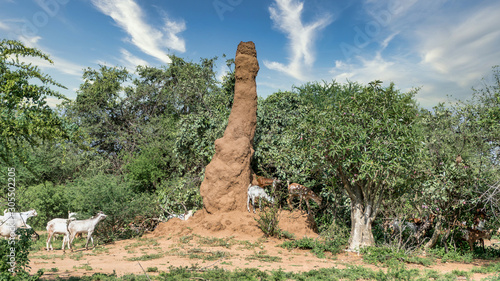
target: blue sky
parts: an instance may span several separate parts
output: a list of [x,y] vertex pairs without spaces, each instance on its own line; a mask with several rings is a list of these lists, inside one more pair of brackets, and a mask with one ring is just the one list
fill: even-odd
[[100,64],[126,67],[133,72],[136,65],[162,66],[169,63],[171,53],[196,63],[201,58],[219,57],[217,68],[220,77],[227,71],[222,55],[233,58],[239,41],[253,41],[256,45],[260,69],[257,79],[259,96],[265,97],[279,90],[290,90],[293,85],[300,85],[309,81],[355,81],[366,83],[378,79],[386,85],[393,81],[402,91],[421,87],[416,97],[422,107],[430,108],[438,103],[450,99],[468,99],[472,92],[470,87],[481,88],[483,83],[491,81],[491,67],[500,64],[500,0],[405,0],[267,0],[181,0],[0,0],[0,38],[19,40],[50,55],[55,64],[51,65],[36,61],[44,71],[69,89],[59,91],[73,100],[82,81],[83,68],[98,68]]

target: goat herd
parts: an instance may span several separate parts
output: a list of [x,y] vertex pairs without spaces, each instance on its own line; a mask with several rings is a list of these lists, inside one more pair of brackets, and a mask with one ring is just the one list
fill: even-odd
[[[76,235],[83,233],[87,233],[87,240],[85,246],[86,250],[88,247],[89,239],[92,243],[92,247],[94,244],[92,234],[97,223],[106,218],[106,216],[103,212],[99,212],[94,216],[85,220],[76,220],[76,213],[69,212],[68,219],[58,218],[53,219],[47,223],[47,228],[48,238],[46,244],[46,250],[53,250],[51,240],[54,234],[59,234],[64,235],[62,246],[62,250],[65,251],[65,245],[67,245],[68,249],[72,250],[71,245]],[[37,216],[36,210],[32,209],[26,212],[10,212],[4,211],[4,215],[0,217],[0,236],[1,236],[11,239],[16,239],[16,230],[20,228],[32,229],[26,222],[29,217]]]
[[[46,250],[53,250],[51,240],[54,234],[59,234],[64,235],[62,246],[64,252],[66,244],[68,249],[72,250],[71,245],[74,239],[77,234],[87,233],[87,240],[84,248],[88,249],[89,240],[94,244],[92,237],[96,224],[107,217],[103,212],[99,212],[94,216],[85,220],[75,220],[76,213],[68,212],[68,219],[58,218],[53,219],[47,223],[47,230],[48,236],[46,244]],[[10,212],[4,211],[4,215],[0,217],[0,236],[15,240],[17,228],[31,228],[26,222],[28,218],[37,215],[36,210],[32,209],[26,212]],[[252,201],[253,212],[255,213],[255,199],[259,197],[259,209],[261,206],[261,200],[262,198],[274,204],[274,198],[268,195],[263,187],[272,185],[274,190],[276,185],[281,180],[271,179],[256,176],[258,185],[249,184],[247,194],[247,210],[250,212],[249,202]],[[288,197],[287,202],[290,210],[293,210],[292,201],[295,197],[299,197],[300,201],[299,205],[301,210],[302,201],[305,200],[309,215],[310,211],[309,199],[315,201],[318,205],[322,205],[322,199],[310,189],[302,185],[295,183],[290,184],[287,180]],[[474,226],[471,228],[464,225],[459,225],[464,231],[464,238],[469,243],[471,250],[476,241],[482,242],[484,247],[483,239],[491,239],[492,230],[484,230],[485,217],[482,213],[480,217],[476,216]],[[385,232],[390,229],[391,233],[404,231],[403,229],[408,228],[414,232],[417,239],[432,225],[433,218],[424,221],[404,222],[400,220],[392,220],[384,223]],[[182,220],[187,220],[192,214],[192,210],[181,217],[177,216]],[[500,228],[498,232],[500,235]]]
[[[318,205],[322,205],[322,199],[310,189],[302,185],[295,183],[290,184],[287,180],[288,197],[287,202],[290,210],[293,210],[292,203],[293,198],[299,197],[299,207],[302,211],[302,201],[305,200],[308,210],[308,214],[310,213],[310,209],[309,200],[315,201]],[[252,199],[253,212],[255,213],[255,199],[259,197],[259,209],[261,206],[261,199],[263,198],[272,203],[274,203],[274,199],[266,193],[263,187],[267,186],[272,184],[274,190],[277,183],[279,183],[282,181],[275,179],[271,179],[255,176],[257,180],[258,184],[254,185],[250,184],[248,187],[247,196],[247,209],[250,213],[249,203]]]

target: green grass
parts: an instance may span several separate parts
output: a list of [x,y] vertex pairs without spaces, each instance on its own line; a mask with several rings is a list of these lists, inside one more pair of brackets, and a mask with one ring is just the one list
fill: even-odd
[[377,265],[392,266],[397,266],[403,263],[408,263],[419,264],[425,266],[430,266],[435,263],[433,257],[420,257],[414,254],[406,254],[404,251],[393,248],[387,247],[379,247],[376,246],[372,247],[367,247],[362,249],[361,251],[363,254],[363,259],[365,262]]
[[78,266],[74,266],[72,267],[78,270],[79,269],[83,269],[89,271],[93,270],[93,269],[89,264],[85,264],[80,266],[76,267]]
[[254,254],[249,256],[244,259],[249,260],[258,260],[264,262],[281,262],[282,260],[282,258],[281,257],[266,255],[267,251],[258,251],[260,252],[255,252]]
[[179,238],[180,243],[184,244],[188,244],[194,237],[193,235],[185,235],[187,236],[183,236]]
[[[421,270],[415,269],[408,269],[404,264],[390,265],[386,271],[380,270],[374,270],[360,266],[348,266],[344,269],[332,268],[326,268],[304,272],[286,272],[281,269],[276,270],[264,271],[256,268],[238,269],[230,271],[215,267],[210,269],[204,269],[200,271],[199,266],[183,267],[169,267],[167,271],[160,272],[158,276],[149,276],[153,280],[163,281],[170,280],[305,280],[309,281],[318,280],[402,280],[418,281],[437,280],[443,281],[464,278],[469,280],[472,276],[473,271],[466,272],[457,270],[444,274],[428,269]],[[97,273],[91,276],[77,277],[71,277],[68,279],[59,279],[57,280],[86,281],[145,281],[149,279],[144,274],[136,275],[126,275],[119,277],[114,274],[107,274]],[[500,273],[484,278],[483,280],[500,280]],[[91,270],[87,264],[76,268],[79,269]],[[486,267],[489,272],[495,270],[495,265]],[[147,272],[156,272],[157,268],[148,268]]]
[[138,257],[134,257],[128,258],[125,260],[132,261],[144,261],[156,259],[164,257],[163,256],[162,252],[157,254],[146,254]]
[[285,241],[279,246],[289,250],[296,248],[301,249],[310,249],[312,253],[316,255],[319,258],[325,258],[325,252],[330,252],[334,254],[340,253],[342,249],[342,244],[341,244],[334,240],[326,239],[319,240],[311,238],[306,237],[298,240],[290,241]]
[[229,249],[235,242],[233,236],[225,238],[207,237],[200,237],[197,241],[198,244],[209,247],[224,247]]
[[158,267],[148,267],[146,270],[146,272],[158,272]]
[[146,246],[148,247],[159,246],[159,242],[155,239],[151,238],[136,238],[137,242],[132,243],[124,247],[124,249],[129,250],[140,247]]

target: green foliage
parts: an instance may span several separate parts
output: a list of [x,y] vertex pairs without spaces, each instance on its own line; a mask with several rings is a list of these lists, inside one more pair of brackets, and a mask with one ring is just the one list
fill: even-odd
[[282,232],[279,226],[278,227],[279,221],[279,208],[275,205],[270,206],[272,207],[267,207],[267,201],[263,200],[261,205],[262,209],[259,210],[259,218],[254,218],[257,222],[259,227],[264,233],[265,237],[276,237],[281,238]]
[[[352,210],[359,210],[359,216],[351,215],[356,221],[351,223],[371,222],[376,216],[382,201],[399,197],[412,187],[414,168],[422,147],[419,134],[418,107],[414,98],[415,91],[400,93],[393,84],[385,88],[381,87],[378,80],[366,86],[356,83],[339,84],[335,82],[320,84],[309,84],[297,89],[306,102],[315,105],[297,126],[296,131],[304,135],[298,144],[314,160],[309,166],[311,173],[329,185],[345,191],[349,197]],[[335,201],[342,202],[345,207],[346,200],[338,196]],[[366,234],[364,243],[370,243],[370,238]]]
[[190,177],[186,176],[182,178],[178,177],[173,177],[160,186],[157,192],[159,201],[163,210],[169,214],[182,214],[189,210],[197,210],[202,208],[202,199],[199,193],[199,187],[201,183],[200,179],[196,177]]
[[[23,62],[23,58],[35,58],[52,63],[49,57],[37,49],[25,47],[20,41],[0,40],[0,47],[0,159],[7,163],[12,163],[14,155],[22,159],[28,154],[23,153],[26,147],[35,145],[43,141],[48,141],[59,138],[65,138],[70,137],[65,127],[66,125],[60,117],[51,109],[46,100],[47,97],[54,97],[58,99],[66,99],[63,95],[51,89],[50,86],[65,87],[53,80],[50,76],[42,74],[37,66]],[[34,79],[38,83],[33,83]]]
[[93,236],[104,242],[108,242],[122,238],[128,238],[140,235],[145,231],[153,228],[156,224],[161,212],[155,194],[145,193],[138,193],[134,191],[133,183],[116,176],[100,174],[91,178],[80,178],[65,185],[56,185],[49,183],[29,187],[24,190],[19,204],[33,208],[37,211],[38,216],[30,218],[30,224],[35,227],[44,229],[48,221],[54,218],[67,218],[68,211],[77,212],[79,219],[86,219],[95,215],[99,211],[103,211],[108,217],[99,223]]
[[[270,237],[285,238],[292,239],[293,235],[286,231],[281,230],[279,226],[279,216],[280,208],[276,201],[272,203],[259,198],[255,200],[261,200],[261,208],[259,211],[259,218],[254,218],[258,224],[258,226],[264,233],[265,237]],[[275,186],[271,190],[271,197],[275,199],[282,197],[282,193],[275,190]]]
[[324,253],[328,251],[334,254],[338,254],[344,249],[348,242],[349,236],[349,230],[334,223],[327,230],[323,231],[318,239],[306,238],[308,237],[297,240],[291,241],[286,241],[282,244],[280,246],[289,250],[294,248],[305,249],[311,249],[311,252],[315,254],[318,258],[323,258],[325,257]]
[[66,193],[67,190],[65,186],[61,185],[55,185],[50,182],[46,182],[46,183],[28,187],[23,190],[20,190],[18,198],[19,198],[18,203],[21,210],[25,211],[31,208],[35,209],[37,212],[37,216],[32,217],[28,220],[30,225],[38,229],[45,229],[47,222],[54,218],[68,218],[69,203],[69,199]]
[[397,265],[401,263],[413,263],[420,264],[425,266],[429,266],[433,264],[433,261],[429,258],[425,258],[419,257],[415,255],[410,255],[400,250],[394,248],[386,247],[366,247],[361,250],[363,254],[363,260],[369,263],[376,264],[384,264],[388,266],[393,266]]
[[29,250],[32,243],[31,236],[34,232],[32,229],[18,229],[17,232],[21,237],[17,240],[0,239],[0,280],[25,281],[31,281],[38,280],[43,273],[43,271],[39,271],[35,274],[30,276],[29,272],[27,270],[29,267]]
[[[68,190],[68,197],[71,198],[69,206],[70,210],[78,213],[80,217],[87,218],[95,215],[98,211],[103,211],[108,217],[99,223],[96,229],[96,237],[106,243],[118,239],[128,238],[140,235],[146,230],[151,229],[156,225],[154,218],[158,218],[160,214],[160,209],[154,194],[144,193],[135,193],[130,183],[120,177],[108,175],[100,175],[87,179],[79,179],[67,186]],[[135,230],[131,228],[130,224],[135,224],[143,226]]]

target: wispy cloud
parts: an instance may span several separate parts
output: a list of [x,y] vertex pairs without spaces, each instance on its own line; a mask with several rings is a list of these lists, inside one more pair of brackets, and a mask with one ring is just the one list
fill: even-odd
[[43,69],[50,69],[56,72],[64,74],[78,77],[82,76],[84,67],[80,65],[58,56],[54,55],[50,50],[39,43],[43,38],[39,36],[28,37],[20,35],[17,39],[22,42],[25,46],[38,49],[49,56],[53,63],[51,63],[45,60],[35,57],[28,56],[24,57],[20,57],[20,60],[26,63],[30,63],[34,65],[38,66]]
[[144,66],[148,66],[149,64],[148,62],[132,54],[127,50],[125,49],[121,49],[120,52],[122,55],[122,59],[120,60],[127,69],[132,72],[135,71],[136,67],[140,65]]
[[402,4],[393,0],[383,1],[366,0],[365,5],[367,13],[374,16],[387,15],[376,37],[370,38],[374,44],[362,54],[343,61],[339,60],[330,72],[334,79],[341,81],[347,79],[365,83],[377,79],[387,82],[393,81],[403,90],[415,87],[422,87],[417,96],[423,107],[429,107],[446,100],[447,95],[454,99],[467,99],[472,94],[471,87],[479,83],[481,78],[488,75],[492,66],[500,63],[500,30],[495,27],[500,26],[500,3],[496,1],[486,1],[478,5],[471,2],[466,5],[450,1],[438,0],[409,1]]
[[[46,61],[38,58],[28,57],[23,57],[19,59],[26,63],[31,63],[38,66],[43,69],[52,69],[60,73],[74,76],[78,77],[82,77],[84,67],[59,57],[53,56],[49,54],[51,60],[55,63],[52,64]],[[46,55],[48,53],[42,50]]]
[[328,14],[322,16],[313,22],[305,25],[302,21],[302,16],[304,7],[304,3],[296,0],[275,0],[275,4],[269,7],[271,17],[277,29],[285,33],[289,41],[289,61],[288,65],[272,61],[264,61],[264,65],[270,69],[280,71],[300,80],[305,80],[304,70],[311,68],[315,60],[314,49],[314,45],[318,32],[330,24],[332,20],[332,16]]
[[167,54],[167,49],[172,49],[181,52],[185,52],[185,40],[177,35],[186,29],[184,21],[177,22],[169,19],[168,17],[164,17],[164,25],[162,29],[158,29],[151,26],[145,22],[143,13],[141,8],[134,0],[92,0],[93,5],[103,13],[111,17],[116,23],[120,27],[130,36],[129,41],[145,53],[152,56],[165,63],[169,63],[172,61]]
[[[464,14],[461,21],[451,23],[447,25],[433,26],[423,26],[417,30],[417,34],[419,41],[418,50],[422,60],[422,64],[427,65],[434,70],[442,74],[448,75],[452,81],[463,87],[470,86],[473,81],[480,79],[493,65],[500,63],[500,31],[497,26],[500,26],[500,17],[497,16],[500,12],[500,3],[482,7],[476,10],[473,9]],[[451,16],[447,19],[452,20]]]
[[3,23],[0,21],[0,29],[3,30],[9,30],[9,26],[8,28],[7,24]]

